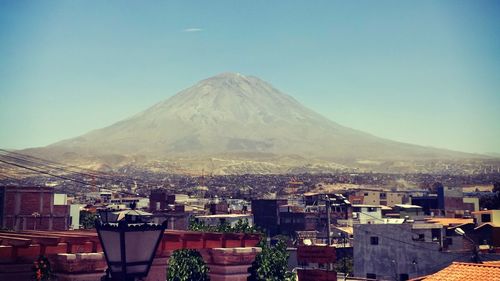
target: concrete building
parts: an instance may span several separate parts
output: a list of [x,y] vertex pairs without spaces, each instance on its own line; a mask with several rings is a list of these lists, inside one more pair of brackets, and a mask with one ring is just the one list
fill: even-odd
[[470,253],[458,252],[448,252],[444,251],[442,246],[444,239],[445,231],[441,225],[435,224],[424,224],[415,226],[406,222],[405,224],[360,224],[354,225],[354,238],[353,242],[354,256],[354,277],[388,280],[407,280],[414,277],[430,274],[435,272],[445,267],[453,261],[466,260],[470,258]]
[[475,219],[478,226],[479,226],[486,223],[490,223],[496,226],[500,226],[500,210],[484,210],[482,211],[472,212],[472,214]]
[[473,228],[471,235],[476,242],[482,250],[495,251],[496,248],[500,248],[500,210],[486,210],[482,211],[474,212],[472,214],[478,226]]
[[448,217],[460,217],[466,214],[474,211],[478,211],[479,203],[478,198],[472,199],[474,197],[464,198],[463,190],[461,188],[441,186],[437,188],[438,204],[439,214]]
[[438,198],[437,194],[428,194],[430,195],[415,196],[411,196],[410,199],[410,204],[414,205],[421,206],[423,211],[425,215],[431,216],[436,215],[438,215],[434,213],[438,210]]
[[70,222],[70,209],[68,204],[64,201],[65,195],[59,195],[55,194],[53,189],[48,187],[30,187],[8,186],[2,186],[0,189],[0,224],[3,228],[12,229],[16,231],[23,230],[65,230],[69,228]]
[[359,190],[350,196],[349,195],[349,200],[353,204],[378,205],[393,206],[397,204],[402,204],[406,203],[407,199],[403,192],[398,192],[387,190],[376,190],[367,189],[363,190]]
[[260,199],[256,200],[252,200],[252,211],[255,225],[266,231],[267,235],[272,237],[276,235],[280,234],[280,225],[279,206],[284,205],[288,203],[286,199]]
[[279,206],[280,228],[280,234],[286,235],[290,237],[295,236],[297,231],[312,230],[316,230],[316,225],[312,226],[313,225],[309,224],[309,228],[306,228],[306,215],[304,207],[293,205],[287,204]]
[[394,212],[398,213],[400,218],[406,218],[413,219],[420,218],[424,216],[423,208],[421,206],[406,204],[396,204],[393,209]]
[[195,198],[191,198],[185,194],[173,194],[166,190],[162,189],[158,189],[152,191],[149,198],[149,208],[150,212],[168,209],[170,207],[168,206],[183,205],[195,207],[197,209],[204,210],[206,202],[201,202],[200,199]]
[[464,194],[461,188],[440,186],[436,188],[436,193],[422,192],[422,194],[414,195],[410,196],[410,200],[411,204],[421,206],[425,215],[435,216],[456,217],[461,217],[470,215],[470,212],[477,211],[479,210],[479,198],[470,196],[464,198]]
[[372,224],[383,223],[382,212],[382,206],[378,205],[352,205],[352,218],[354,223],[363,224]]
[[70,206],[69,204],[70,210],[70,224],[69,228],[72,229],[80,229],[80,211],[87,205],[83,204],[71,204]]
[[150,204],[149,205],[149,200],[148,198],[136,197],[121,197],[119,198],[113,198],[108,201],[112,204],[120,205],[124,205],[128,208],[131,208],[133,204],[134,206],[135,204],[135,208],[139,209],[148,208]]

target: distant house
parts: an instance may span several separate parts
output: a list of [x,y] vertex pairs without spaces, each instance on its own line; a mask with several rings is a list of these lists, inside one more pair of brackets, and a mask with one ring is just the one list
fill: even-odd
[[399,213],[401,219],[402,218],[410,218],[422,217],[424,214],[423,209],[421,206],[406,204],[396,204],[393,208],[393,212]]
[[500,210],[485,210],[472,213],[477,225],[473,230],[471,235],[478,245],[484,250],[488,250],[496,248],[500,248]]
[[254,220],[254,224],[264,230],[270,237],[280,234],[280,225],[279,206],[285,205],[288,203],[287,200],[279,199],[258,199],[256,200],[252,200],[252,212]]
[[26,230],[67,230],[70,225],[70,206],[66,203],[66,194],[56,194],[52,188],[48,187],[18,186],[0,186],[0,226],[17,231]]
[[382,190],[364,189],[357,191],[353,194],[349,196],[349,200],[353,204],[379,205],[389,206],[393,206],[397,204],[403,204],[407,199],[404,192],[400,192],[387,190]]
[[383,222],[382,213],[382,206],[378,205],[352,205],[352,216],[353,220],[355,223],[364,224],[374,224],[381,223]]

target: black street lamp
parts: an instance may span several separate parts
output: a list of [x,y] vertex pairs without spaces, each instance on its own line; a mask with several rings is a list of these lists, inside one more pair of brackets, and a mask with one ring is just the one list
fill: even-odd
[[454,229],[455,233],[463,237],[469,241],[472,244],[473,248],[473,254],[472,259],[474,263],[482,263],[481,258],[480,260],[479,254],[478,247],[475,241],[465,233],[465,231],[459,227],[458,227]]
[[146,223],[134,224],[130,224],[125,221],[121,221],[117,223],[111,223],[105,224],[98,220],[96,220],[95,224],[99,239],[103,249],[108,267],[107,271],[112,277],[106,276],[103,280],[121,280],[132,281],[138,278],[142,278],[147,276],[154,258],[157,249],[166,228],[166,224],[159,225]]

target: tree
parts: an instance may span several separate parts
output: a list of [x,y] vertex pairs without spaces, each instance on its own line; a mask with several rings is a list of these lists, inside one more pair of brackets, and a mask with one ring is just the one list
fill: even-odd
[[251,275],[248,279],[250,281],[290,281],[295,280],[295,275],[291,272],[287,270],[288,260],[289,255],[286,249],[286,243],[282,240],[278,240],[275,246],[268,246],[263,239],[259,245],[262,249],[262,252],[258,254],[249,271]]
[[500,194],[500,182],[495,182],[494,181],[493,186],[492,192],[498,194],[496,195]]
[[189,220],[189,224],[188,229],[192,231],[218,232],[221,233],[262,233],[258,228],[250,225],[247,219],[239,219],[235,225],[233,226],[226,222],[221,223],[216,226],[206,225],[203,221],[198,221],[194,218],[192,216]]
[[81,210],[83,211],[80,211],[80,225],[85,229],[91,229],[95,227],[95,219],[97,218],[96,214],[90,212],[85,210]]
[[353,274],[353,259],[350,257],[344,257],[336,261],[334,266],[335,270],[335,271],[349,274],[351,277]]
[[480,207],[483,208],[491,210],[494,209],[500,209],[500,182],[494,182],[493,185],[492,193],[480,194],[479,199]]
[[169,260],[168,269],[168,273],[167,280],[172,281],[206,281],[210,280],[208,276],[208,268],[201,255],[198,251],[188,249],[175,250]]

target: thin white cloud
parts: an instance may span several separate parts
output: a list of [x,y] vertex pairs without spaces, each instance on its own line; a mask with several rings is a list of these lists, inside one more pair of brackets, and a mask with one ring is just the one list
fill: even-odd
[[182,30],[184,32],[200,32],[204,30],[200,28],[187,28]]

